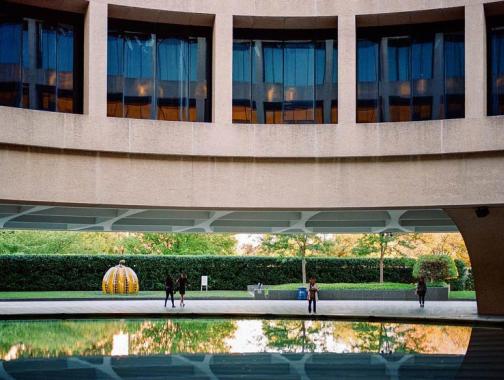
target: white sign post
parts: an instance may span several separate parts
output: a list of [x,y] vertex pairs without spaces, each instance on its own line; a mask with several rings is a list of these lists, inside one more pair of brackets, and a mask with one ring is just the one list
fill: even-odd
[[202,291],[204,286],[206,289],[204,290],[208,291],[208,276],[201,276],[201,288],[200,290]]

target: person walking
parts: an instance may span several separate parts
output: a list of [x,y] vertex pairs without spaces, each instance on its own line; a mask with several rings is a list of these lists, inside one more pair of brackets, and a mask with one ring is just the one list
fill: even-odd
[[186,274],[185,273],[181,273],[179,278],[177,280],[178,290],[180,294],[181,299],[180,300],[180,305],[181,307],[185,307],[185,296],[187,283],[188,283]]
[[420,307],[424,307],[425,300],[425,296],[427,291],[427,286],[424,277],[420,277],[416,287],[416,292],[418,296],[420,305]]
[[169,275],[167,275],[165,281],[165,290],[166,294],[164,307],[166,308],[166,305],[169,297],[171,297],[172,308],[175,308],[174,301],[174,282],[171,276]]
[[310,314],[312,311],[312,303],[313,305],[313,313],[316,314],[316,303],[318,299],[318,293],[319,289],[316,283],[316,279],[313,275],[309,280],[308,291],[308,310]]

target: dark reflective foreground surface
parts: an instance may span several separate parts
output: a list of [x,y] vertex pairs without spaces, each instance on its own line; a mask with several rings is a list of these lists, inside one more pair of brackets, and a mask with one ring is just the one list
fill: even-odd
[[389,323],[277,320],[224,320],[179,319],[175,320],[25,321],[0,321],[0,379],[232,379],[327,379],[338,378],[415,379],[504,378],[504,334],[502,329]]

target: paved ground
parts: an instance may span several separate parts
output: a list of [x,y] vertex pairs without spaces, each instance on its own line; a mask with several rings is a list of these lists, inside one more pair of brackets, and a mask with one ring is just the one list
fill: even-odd
[[[200,316],[231,317],[268,317],[303,318],[310,317],[306,309],[308,303],[301,301],[270,301],[226,300],[212,301],[195,300],[187,301],[185,309],[177,306],[174,310],[170,307],[165,309],[162,302],[150,300],[126,300],[122,301],[41,301],[19,302],[0,302],[0,319],[23,318],[78,318],[101,317],[155,317],[178,316],[195,317]],[[429,302],[424,309],[419,308],[417,302],[411,301],[319,301],[317,318],[373,319],[373,318],[402,320],[468,322],[498,324],[504,324],[504,316],[498,317],[478,316],[475,302],[459,301]]]

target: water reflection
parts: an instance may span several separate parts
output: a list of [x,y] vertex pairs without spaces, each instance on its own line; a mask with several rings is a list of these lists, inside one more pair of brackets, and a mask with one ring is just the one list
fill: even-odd
[[337,353],[376,353],[381,354],[404,353],[441,354],[462,355],[466,353],[471,334],[471,327],[389,323],[319,321],[285,320],[219,320],[182,319],[170,320],[30,321],[0,321],[0,358],[6,361],[22,358],[81,356],[113,356],[191,353],[197,354],[273,352],[286,353],[332,352]]
[[388,323],[281,320],[215,320],[193,319],[153,320],[45,321],[0,321],[0,379],[161,379],[229,379],[324,380],[336,378],[399,379],[422,379],[501,378],[504,371],[504,329]]

